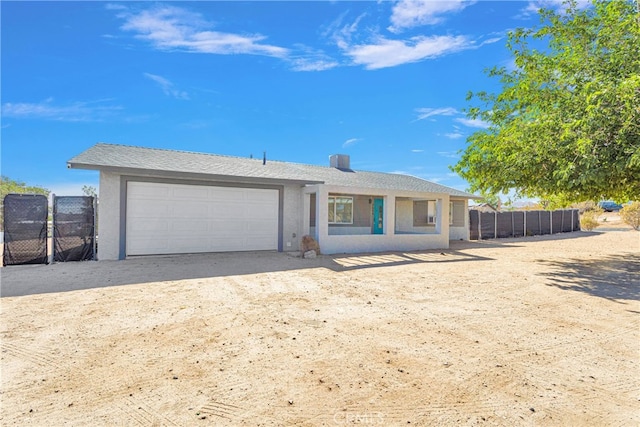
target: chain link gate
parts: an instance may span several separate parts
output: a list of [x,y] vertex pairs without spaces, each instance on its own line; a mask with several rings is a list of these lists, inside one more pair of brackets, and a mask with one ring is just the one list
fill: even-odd
[[48,234],[47,226],[48,208],[47,196],[30,194],[7,194],[3,202],[4,242],[3,265],[36,264],[48,264],[47,242]]
[[94,197],[86,196],[53,196],[53,256],[54,262],[60,262],[94,260],[96,252],[95,225],[95,206]]

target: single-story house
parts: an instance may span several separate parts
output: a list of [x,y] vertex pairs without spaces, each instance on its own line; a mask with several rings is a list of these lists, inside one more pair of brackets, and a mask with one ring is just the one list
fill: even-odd
[[469,240],[468,202],[474,195],[408,175],[351,170],[349,155],[333,155],[328,166],[307,165],[279,161],[99,143],[68,161],[68,168],[100,170],[98,225],[100,260],[117,260],[131,256],[207,252],[268,250],[298,251],[303,234],[314,236],[324,254],[448,248],[450,240]]

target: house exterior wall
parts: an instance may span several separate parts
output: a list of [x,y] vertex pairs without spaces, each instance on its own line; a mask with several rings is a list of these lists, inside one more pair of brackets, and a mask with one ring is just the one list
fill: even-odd
[[[302,187],[297,184],[279,185],[239,184],[231,182],[222,183],[202,180],[174,179],[156,175],[130,176],[101,170],[100,174],[99,235],[98,260],[117,260],[125,257],[126,227],[126,181],[159,181],[198,185],[278,188],[280,192],[279,237],[279,249],[283,251],[299,251],[302,234],[310,234],[318,240],[322,252],[326,254],[434,249],[448,248],[449,240],[469,239],[467,199],[455,199],[456,206],[463,206],[463,226],[457,226],[460,220],[458,208],[454,212],[454,226],[449,226],[449,198],[448,194],[374,190],[370,188],[358,188],[330,186],[320,184]],[[327,221],[329,194],[341,194],[354,196],[354,207],[367,213],[358,216],[358,227],[331,227],[349,234],[333,234]],[[436,200],[438,216],[436,226],[414,227],[412,222],[413,208],[410,198]],[[368,197],[381,197],[384,201],[384,234],[371,235]],[[414,229],[418,227],[420,234],[400,234]],[[359,223],[364,221],[368,215],[368,225]],[[310,203],[315,196],[315,203]]]
[[435,233],[436,229],[435,225],[418,226],[414,226],[414,211],[413,200],[409,199],[397,200],[395,205],[396,207],[396,217],[395,228],[396,232],[405,233],[424,234]]
[[110,173],[102,171],[100,173],[99,191],[98,220],[98,251],[97,258],[100,260],[115,260],[119,259],[120,247],[120,225],[121,217],[120,212],[121,208],[120,203],[121,184],[120,175]]
[[[422,193],[388,190],[375,190],[377,197],[384,198],[384,229],[383,234],[353,235],[330,235],[327,221],[328,215],[328,194],[370,195],[373,189],[320,185],[313,185],[304,187],[303,193],[308,194],[315,193],[317,198],[316,211],[316,226],[314,230],[321,250],[324,254],[415,250],[448,248],[449,242],[448,206],[449,199],[448,194]],[[398,197],[430,199],[437,201],[438,219],[433,234],[395,234],[396,201]],[[443,218],[448,218],[444,222]]]
[[283,207],[282,218],[283,224],[282,229],[283,251],[298,251],[301,240],[301,233],[303,217],[303,208],[301,196],[301,187],[298,185],[285,185],[283,193]]
[[454,207],[453,218],[453,223],[449,228],[449,240],[469,240],[470,236],[469,224],[468,201],[465,199],[452,199]]
[[280,251],[298,251],[301,235],[303,206],[301,197],[300,185],[268,185],[200,180],[192,180],[176,179],[151,174],[145,175],[132,176],[100,171],[99,208],[99,239],[98,260],[118,260],[126,257],[126,194],[128,181],[166,182],[189,185],[224,186],[251,188],[271,188],[279,190],[279,227],[278,245]]
[[372,203],[369,202],[376,196],[365,195],[339,194],[330,194],[330,196],[340,196],[353,197],[353,224],[329,224],[329,235],[349,235],[372,234]]

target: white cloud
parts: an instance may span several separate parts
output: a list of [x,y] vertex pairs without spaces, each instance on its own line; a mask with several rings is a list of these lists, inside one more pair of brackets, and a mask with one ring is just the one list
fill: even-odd
[[475,43],[464,36],[422,36],[414,37],[408,40],[392,40],[379,36],[373,43],[350,46],[344,51],[346,55],[351,57],[354,64],[363,65],[370,70],[395,66],[408,63],[416,62],[426,59],[436,58],[448,54],[476,47]]
[[425,151],[426,150],[420,149],[412,149],[411,152],[416,153],[421,153]]
[[100,105],[110,100],[106,100],[87,102],[78,101],[64,105],[56,105],[51,98],[39,103],[6,103],[2,105],[2,117],[29,119],[42,119],[69,122],[84,122],[101,121],[115,114],[122,109],[122,107],[110,105]]
[[444,136],[450,139],[458,139],[464,136],[462,133],[458,132],[450,132],[452,133],[448,133],[444,134]]
[[487,128],[491,125],[489,123],[479,119],[457,118],[456,117],[455,121],[464,125],[464,126],[478,128]]
[[432,25],[441,22],[443,19],[442,15],[448,13],[452,13],[460,11],[472,3],[467,1],[457,0],[436,1],[418,0],[402,0],[394,5],[391,18],[391,25],[388,29],[393,32],[397,32],[403,29],[423,25]]
[[136,13],[124,12],[117,15],[126,21],[121,28],[126,31],[137,33],[136,37],[149,42],[161,50],[174,50],[198,53],[221,54],[247,54],[262,55],[283,58],[289,54],[289,50],[278,46],[260,43],[267,37],[259,34],[248,35],[220,32],[211,30],[212,25],[204,20],[201,15],[179,7],[171,6],[160,6]]
[[173,83],[163,77],[156,75],[148,73],[143,73],[145,77],[149,78],[158,84],[166,95],[179,99],[189,99],[189,96],[186,92],[175,89]]
[[303,45],[297,45],[296,47],[302,53],[293,55],[289,60],[293,71],[322,71],[337,67],[339,63],[321,51],[313,49]]
[[292,59],[291,62],[293,71],[322,71],[337,67],[339,64],[337,61],[330,60],[303,58]]
[[345,11],[333,22],[328,26],[326,30],[322,33],[323,37],[327,37],[333,40],[340,49],[347,49],[351,42],[352,36],[357,32],[360,21],[368,15],[364,13],[360,15],[350,24],[342,24],[349,11]]
[[362,140],[359,138],[353,138],[346,140],[342,145],[343,148],[345,148],[353,145]]
[[437,154],[443,157],[452,158],[457,158],[460,156],[454,151],[440,151],[442,152],[437,152]]
[[455,108],[451,107],[445,107],[441,108],[416,108],[415,110],[419,117],[415,120],[422,120],[434,116],[444,115],[445,116],[449,116],[458,114],[458,112]]

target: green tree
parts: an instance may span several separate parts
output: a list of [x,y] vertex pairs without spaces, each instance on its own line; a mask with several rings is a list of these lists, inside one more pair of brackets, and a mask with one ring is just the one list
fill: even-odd
[[42,195],[49,196],[50,190],[37,186],[30,186],[23,182],[13,180],[5,176],[0,176],[0,227],[4,230],[4,199],[7,194],[16,193],[41,194]]
[[50,194],[50,190],[42,187],[36,186],[30,186],[23,182],[13,180],[5,176],[0,176],[0,197],[3,201],[6,195],[11,193],[34,194],[41,194],[47,196]]
[[96,197],[97,197],[97,189],[93,186],[87,185],[83,185],[82,190],[82,191],[85,196]]
[[565,204],[592,199],[612,198],[619,201],[640,198],[640,14],[633,2],[624,0],[601,1],[595,0],[591,8],[579,10],[574,1],[566,3],[566,12],[561,14],[548,10],[540,10],[540,27],[536,29],[518,29],[509,33],[507,46],[515,61],[515,69],[495,67],[488,71],[489,76],[500,80],[503,90],[498,94],[484,92],[470,93],[467,100],[475,102],[466,111],[469,118],[486,121],[490,127],[470,135],[460,161],[452,169],[469,182],[473,191],[498,194],[514,190],[520,195],[539,198]]

